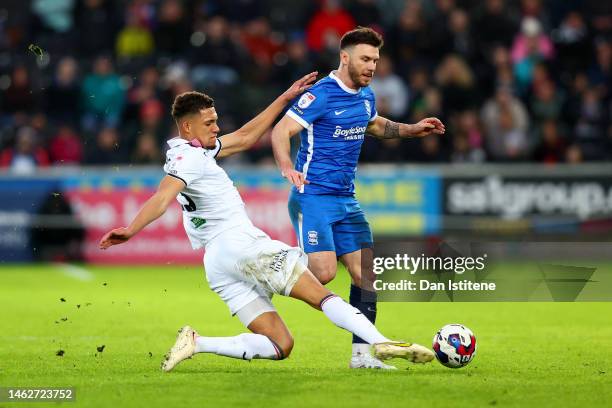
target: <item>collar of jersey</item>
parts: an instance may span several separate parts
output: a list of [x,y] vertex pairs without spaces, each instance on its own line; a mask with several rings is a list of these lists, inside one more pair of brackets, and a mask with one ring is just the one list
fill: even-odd
[[167,144],[172,148],[176,147],[183,144],[192,144],[187,140],[177,136],[167,141]]
[[336,76],[333,71],[329,73],[329,77],[336,81],[340,87],[342,89],[346,92],[352,94],[356,94],[360,92],[361,88],[355,90],[348,87],[343,83],[341,79]]

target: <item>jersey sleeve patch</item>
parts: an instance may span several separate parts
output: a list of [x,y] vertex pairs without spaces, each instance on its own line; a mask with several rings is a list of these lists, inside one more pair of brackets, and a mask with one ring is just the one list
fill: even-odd
[[192,152],[185,150],[176,152],[168,151],[167,156],[166,163],[164,166],[164,171],[169,175],[180,179],[188,186],[194,181],[202,176],[202,165],[201,160],[198,160]]
[[292,106],[287,112],[287,115],[299,123],[302,127],[307,128],[317,119],[326,113],[326,95],[322,87],[319,87],[304,93]]

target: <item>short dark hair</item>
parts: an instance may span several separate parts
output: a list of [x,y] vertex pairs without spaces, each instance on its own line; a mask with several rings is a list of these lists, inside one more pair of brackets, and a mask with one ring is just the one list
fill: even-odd
[[354,46],[360,44],[365,44],[373,46],[377,48],[381,48],[384,43],[382,36],[374,30],[370,28],[358,26],[357,28],[347,32],[343,35],[340,41],[340,49],[343,50],[349,47]]
[[214,100],[209,96],[203,93],[195,91],[188,91],[190,92],[185,92],[176,96],[172,106],[171,113],[173,118],[177,122],[184,116],[191,114],[199,113],[200,110],[214,107]]

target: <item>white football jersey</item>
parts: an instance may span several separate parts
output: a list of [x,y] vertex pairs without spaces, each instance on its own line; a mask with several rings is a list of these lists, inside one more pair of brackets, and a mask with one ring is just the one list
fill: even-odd
[[223,146],[218,138],[214,149],[207,149],[193,146],[186,140],[178,137],[167,141],[170,148],[166,154],[166,163],[163,170],[169,175],[178,178],[184,182],[187,187],[176,197],[183,209],[183,224],[193,248],[197,249],[207,245],[214,237],[224,231],[237,226],[253,227],[246,213],[245,206],[235,186],[224,170],[217,164],[215,158]]

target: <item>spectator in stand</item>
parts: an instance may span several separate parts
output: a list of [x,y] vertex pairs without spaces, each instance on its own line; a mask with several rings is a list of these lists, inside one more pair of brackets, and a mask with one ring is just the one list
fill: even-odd
[[313,60],[308,54],[308,50],[305,43],[301,37],[296,36],[288,42],[286,49],[287,57],[287,62],[278,66],[276,74],[274,76],[275,82],[280,86],[291,82],[292,78],[299,77],[316,70]]
[[279,39],[272,32],[269,23],[266,18],[262,17],[250,21],[243,30],[241,39],[244,46],[248,52],[251,59],[255,64],[263,69],[270,70],[275,59],[283,48]]
[[12,172],[18,174],[33,174],[38,167],[45,167],[49,165],[49,160],[47,152],[39,145],[39,141],[35,131],[30,127],[22,127],[17,130],[17,133],[14,147],[6,148],[0,152],[0,168],[7,168]]
[[578,120],[574,129],[575,141],[580,147],[585,160],[602,160],[607,158],[610,154],[604,150],[608,142],[605,138],[607,113],[598,91],[592,87],[588,87],[582,94],[582,98],[580,103]]
[[64,57],[59,62],[56,68],[55,75],[49,88],[46,92],[45,105],[50,119],[55,122],[76,124],[78,121],[77,113],[79,109],[80,91],[80,86],[78,74],[78,66],[76,60],[72,57]]
[[339,38],[346,32],[355,28],[356,24],[352,16],[343,8],[340,0],[322,0],[322,6],[314,15],[307,25],[306,32],[307,33],[306,42],[308,46],[312,51],[319,52],[324,48],[326,36],[330,33],[334,34]]
[[451,124],[452,128],[451,133],[454,135],[453,140],[453,153],[451,157],[451,161],[456,162],[483,162],[486,157],[483,147],[483,137],[477,113],[473,110],[466,110],[455,117]]
[[457,8],[452,11],[449,17],[449,27],[450,31],[449,36],[449,52],[459,55],[468,62],[474,62],[476,57],[477,50],[475,41],[471,31],[469,15],[464,10]]
[[76,1],[74,0],[32,0],[31,5],[34,25],[31,29],[34,34],[33,42],[40,46],[49,53],[55,56],[60,55],[66,55],[74,52],[75,44],[75,36],[73,32],[74,23],[73,20],[73,11]]
[[124,146],[120,142],[119,135],[116,129],[108,127],[105,127],[97,133],[94,143],[88,143],[86,151],[86,164],[97,165],[107,165],[119,163],[124,163],[126,160]]
[[155,40],[155,46],[161,55],[174,57],[179,56],[184,52],[189,44],[191,32],[189,28],[191,25],[188,17],[185,12],[185,8],[182,2],[178,0],[164,0],[159,7],[159,15],[156,28],[154,32]]
[[[436,63],[442,59],[446,53],[451,52],[452,42],[452,36],[450,30],[451,15],[455,7],[455,0],[435,0],[433,8],[433,16],[425,20],[429,20],[427,27],[428,34],[430,38],[429,50],[428,51],[429,55],[433,57]],[[424,6],[428,5],[427,1],[423,5]]]
[[530,100],[530,110],[532,114],[533,125],[536,129],[540,127],[544,121],[549,119],[556,120],[560,118],[564,104],[564,98],[559,88],[549,79],[545,79],[539,83],[534,83],[534,90],[532,98]]
[[543,61],[550,60],[553,56],[554,48],[551,40],[542,30],[541,23],[536,19],[532,17],[527,17],[522,21],[521,28],[521,32],[516,38],[512,47],[511,56],[514,63],[514,70],[518,88],[522,94],[526,93],[531,84],[534,66]]
[[436,74],[436,82],[442,93],[443,113],[448,116],[454,113],[468,109],[476,105],[478,98],[477,92],[474,83],[474,77],[469,67],[461,57],[451,54],[445,58],[438,68]]
[[142,23],[138,15],[132,13],[128,13],[126,26],[122,28],[118,34],[116,42],[116,54],[118,58],[124,59],[128,59],[148,56],[154,52],[154,40],[151,32],[146,25]]
[[238,75],[240,66],[243,59],[239,48],[235,42],[230,38],[230,32],[227,20],[222,17],[219,16],[211,18],[207,23],[199,23],[195,33],[203,37],[203,42],[194,44],[189,53],[189,60],[194,67],[193,72],[193,81],[200,86],[205,87],[216,84],[229,85],[236,83],[239,79]]
[[612,96],[612,44],[610,40],[604,40],[603,38],[597,40],[595,47],[595,60],[588,71],[588,76],[590,81],[599,91],[604,99],[609,100]]
[[494,48],[500,45],[509,48],[511,45],[516,32],[517,25],[506,8],[505,0],[485,0],[483,10],[478,12],[473,24],[474,32],[474,38],[476,42],[476,48],[481,52],[481,56],[484,61]]
[[409,97],[408,91],[406,86],[401,78],[393,72],[393,65],[391,59],[386,55],[382,55],[378,62],[375,76],[370,85],[376,96],[378,109],[380,112],[379,103],[386,103],[388,107],[387,111],[389,116],[394,119],[399,120],[403,117],[407,110]]
[[555,44],[555,48],[557,56],[556,61],[559,70],[564,74],[563,77],[571,78],[578,72],[585,71],[589,66],[593,52],[592,41],[590,37],[588,29],[582,15],[576,11],[571,11],[566,15],[558,29],[552,31],[552,38]]
[[94,131],[100,126],[114,127],[118,125],[122,115],[126,100],[126,94],[121,84],[119,76],[114,73],[111,59],[107,56],[101,56],[96,59],[94,65],[93,72],[85,77],[81,92],[81,102],[84,113],[82,119],[82,126],[87,131]]
[[77,27],[79,55],[86,57],[94,57],[95,55],[111,53],[113,51],[116,34],[120,26],[121,18],[118,13],[120,9],[116,8],[111,0],[78,0],[74,20]]
[[406,3],[406,6],[400,15],[396,23],[385,37],[387,44],[385,47],[392,52],[393,57],[395,64],[400,68],[399,75],[405,75],[405,71],[401,72],[401,67],[407,69],[411,66],[426,66],[432,63],[429,53],[431,49],[431,40],[423,14],[421,3],[414,1]]
[[380,30],[381,13],[376,0],[355,0],[348,3],[348,12],[354,19],[357,25],[365,27],[369,27]]
[[489,155],[492,159],[504,161],[525,157],[528,148],[527,133],[529,122],[528,115],[524,105],[517,98],[513,96],[510,89],[505,88],[501,88],[497,90],[495,97],[488,100],[483,107],[481,115],[484,126],[486,144]]
[[163,156],[160,150],[158,141],[154,134],[147,132],[142,132],[139,136],[136,142],[136,147],[130,159],[130,163],[135,164],[158,164],[163,163]]
[[57,134],[52,139],[49,145],[49,154],[51,163],[55,165],[75,165],[81,163],[83,156],[83,148],[81,140],[74,130],[74,129],[69,126],[64,125],[59,127]]
[[536,147],[534,153],[534,159],[538,162],[548,164],[554,164],[563,162],[565,158],[567,146],[565,138],[560,134],[557,122],[549,119],[545,121],[541,127],[541,134],[539,143]]
[[13,69],[10,81],[10,86],[7,88],[2,97],[2,114],[13,114],[17,112],[31,112],[39,106],[38,93],[33,85],[27,68],[23,65],[16,65]]

